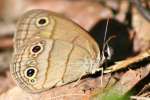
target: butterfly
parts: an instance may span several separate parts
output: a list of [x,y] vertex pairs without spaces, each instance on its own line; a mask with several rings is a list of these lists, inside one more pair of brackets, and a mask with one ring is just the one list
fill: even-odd
[[[105,56],[105,52],[103,53],[100,52],[100,48],[94,39],[82,28],[71,20],[62,15],[47,10],[37,9],[29,11],[22,15],[18,21],[17,25],[17,29],[14,36],[14,51],[13,55],[12,62],[10,69],[12,76],[18,85],[25,90],[29,92],[34,93],[41,92],[57,86],[61,86],[77,80],[81,77],[89,74],[93,74],[103,68],[99,66],[103,64],[106,58]],[[108,51],[108,47],[104,50]]]

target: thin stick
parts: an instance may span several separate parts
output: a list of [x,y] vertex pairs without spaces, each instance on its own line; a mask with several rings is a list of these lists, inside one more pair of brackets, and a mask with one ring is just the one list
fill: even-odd
[[60,98],[66,96],[85,96],[87,94],[63,94],[65,95],[61,95],[49,98],[48,100],[52,100],[58,98]]
[[150,100],[150,98],[148,97],[135,96],[131,96],[131,99],[142,100]]

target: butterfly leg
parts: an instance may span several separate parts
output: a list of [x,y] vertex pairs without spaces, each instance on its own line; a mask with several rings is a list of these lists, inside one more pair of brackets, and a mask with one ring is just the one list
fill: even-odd
[[[104,71],[103,67],[96,69],[96,71],[93,71],[92,74],[93,74],[98,71],[98,72],[101,71],[101,76],[100,83],[102,87],[103,85],[103,77]],[[84,75],[87,75],[85,73],[85,71],[75,83],[74,83],[72,87],[76,87],[79,82]]]
[[80,76],[80,77],[72,86],[72,87],[76,87],[79,83],[79,82],[84,75],[86,75],[85,72]]
[[104,69],[105,68],[101,67],[92,72],[93,75],[95,72],[100,72],[101,70],[101,74],[100,83],[102,87],[103,85],[103,79]]

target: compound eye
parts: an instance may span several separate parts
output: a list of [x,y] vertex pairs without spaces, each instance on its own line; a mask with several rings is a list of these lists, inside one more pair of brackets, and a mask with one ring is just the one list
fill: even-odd
[[24,73],[26,77],[26,78],[30,79],[34,79],[37,73],[37,69],[33,67],[28,67],[25,71]]
[[49,19],[46,17],[41,17],[36,20],[36,25],[37,27],[41,27],[45,26],[49,24]]
[[104,55],[103,55],[105,59],[110,60],[112,56],[113,52],[112,48],[107,45],[106,45],[103,52],[104,52]]

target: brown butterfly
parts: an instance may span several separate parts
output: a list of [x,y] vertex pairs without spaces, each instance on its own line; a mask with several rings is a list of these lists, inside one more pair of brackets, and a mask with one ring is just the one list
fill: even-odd
[[17,29],[14,38],[14,52],[12,61],[11,72],[13,77],[19,86],[25,90],[32,93],[44,91],[56,86],[61,86],[68,83],[78,80],[82,76],[90,74],[94,74],[97,71],[101,70],[103,68],[99,66],[104,62],[105,58],[101,52],[98,45],[92,37],[83,29],[72,21],[68,19],[61,15],[45,10],[31,10],[23,15],[18,22]]

